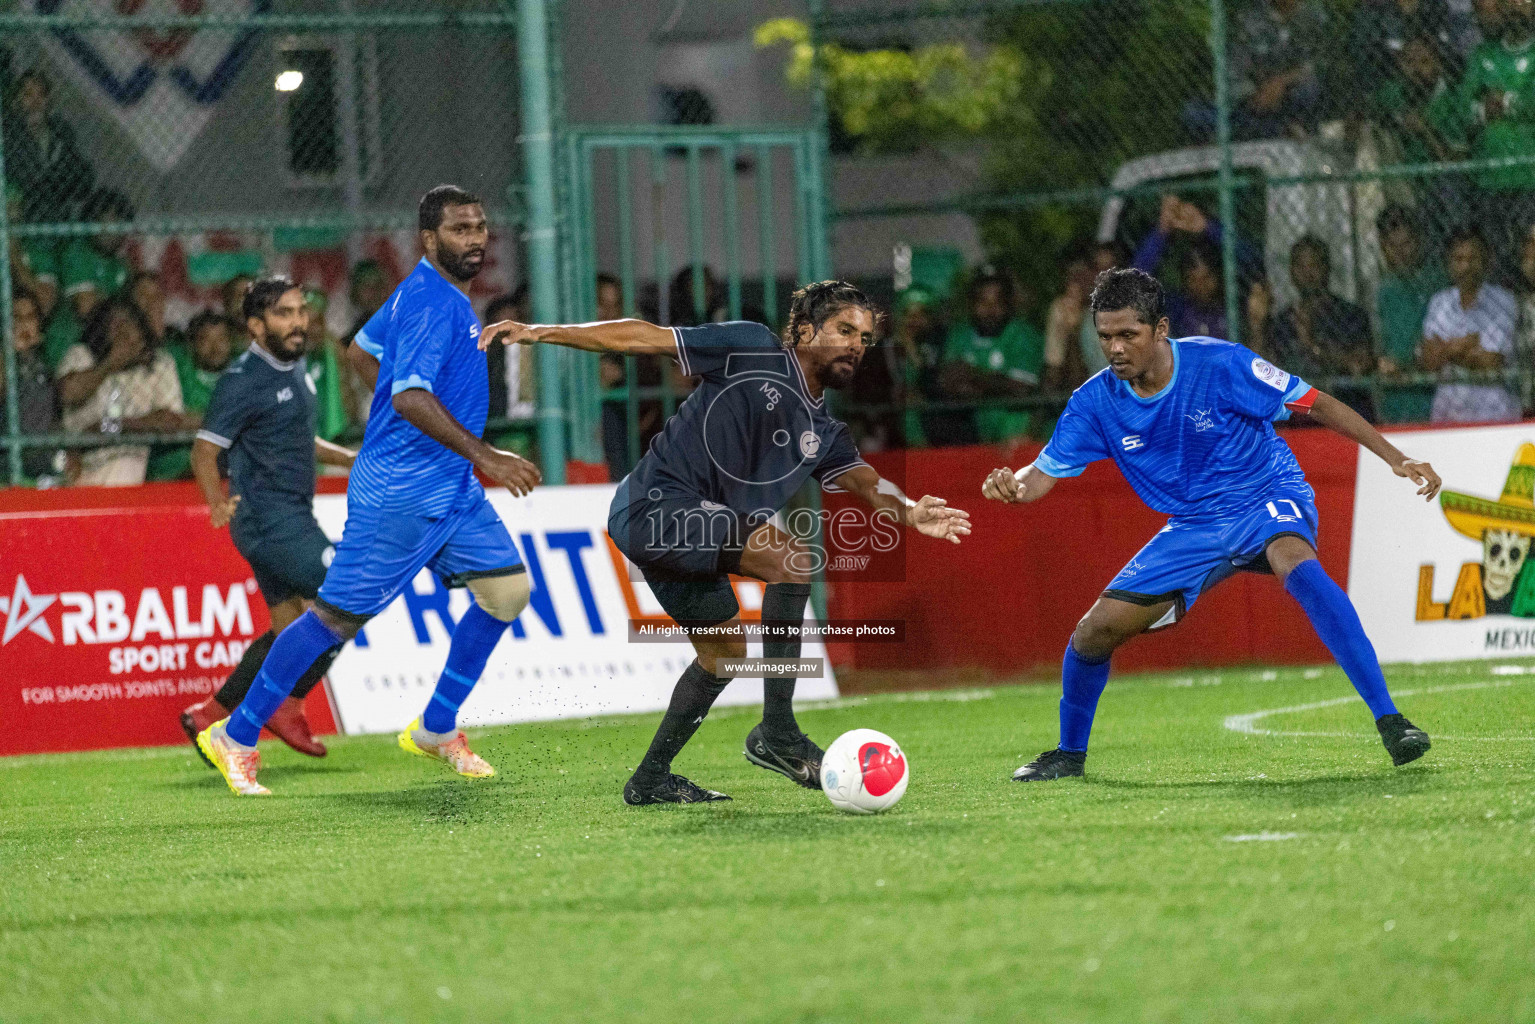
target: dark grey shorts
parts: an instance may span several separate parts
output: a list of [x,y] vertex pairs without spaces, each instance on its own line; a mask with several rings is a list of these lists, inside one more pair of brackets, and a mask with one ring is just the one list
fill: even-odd
[[760,524],[757,518],[693,496],[665,495],[659,498],[647,498],[610,510],[608,530],[616,546],[641,572],[665,611],[679,624],[705,626],[727,621],[739,613],[739,606],[728,576],[738,572],[746,540]]

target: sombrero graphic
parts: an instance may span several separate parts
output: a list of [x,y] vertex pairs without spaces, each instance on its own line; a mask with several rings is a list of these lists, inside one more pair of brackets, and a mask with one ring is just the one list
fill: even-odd
[[1535,537],[1535,444],[1527,442],[1518,447],[1501,495],[1496,501],[1446,490],[1440,494],[1441,507],[1451,527],[1467,537],[1480,542],[1487,529],[1499,529]]

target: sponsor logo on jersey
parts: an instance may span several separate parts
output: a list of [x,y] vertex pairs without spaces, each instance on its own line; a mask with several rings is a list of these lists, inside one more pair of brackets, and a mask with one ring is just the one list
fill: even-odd
[[[291,387],[287,387],[277,392],[276,399],[279,404],[285,402],[289,401],[295,396]],[[313,387],[311,382],[311,388]]]
[[1287,391],[1291,380],[1291,374],[1256,356],[1251,363],[1252,372],[1258,379],[1282,392]]
[[1122,438],[1121,442],[1122,446],[1125,451],[1132,451],[1144,447],[1145,443],[1140,435],[1130,435]]

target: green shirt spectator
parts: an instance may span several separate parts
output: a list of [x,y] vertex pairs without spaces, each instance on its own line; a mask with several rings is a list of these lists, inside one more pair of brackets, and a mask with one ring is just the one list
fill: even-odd
[[[1472,156],[1480,160],[1535,155],[1535,39],[1525,32],[1517,43],[1512,28],[1502,41],[1482,43],[1470,56],[1458,95],[1460,110],[1472,125],[1481,125],[1472,143]],[[1535,187],[1535,164],[1482,171],[1475,178],[1483,189],[1498,191],[1520,190]]]
[[[80,338],[85,324],[99,303],[117,294],[128,282],[130,268],[120,255],[127,236],[115,230],[104,230],[98,234],[70,240],[59,248],[59,270],[62,296],[45,336],[45,356],[55,366],[70,346]],[[119,192],[101,189],[90,194],[82,212],[82,219],[105,226],[133,220],[135,213],[132,204]]]
[[306,373],[317,397],[317,435],[327,440],[333,439],[345,431],[350,422],[341,360],[338,356],[341,343],[328,332],[325,317],[328,307],[328,299],[324,292],[307,288],[304,293],[310,312],[306,346]]
[[[188,326],[188,344],[166,348],[174,361],[181,388],[185,412],[200,417],[206,410],[215,385],[233,356],[232,329],[227,319],[214,312],[206,311],[194,317]],[[190,446],[179,445],[167,447],[157,447],[151,456],[147,475],[150,480],[184,479],[190,476]]]
[[57,365],[66,350],[79,340],[85,320],[97,303],[117,293],[128,282],[129,266],[113,252],[103,251],[96,243],[100,235],[93,238],[74,238],[65,244],[58,258],[59,274],[62,296],[45,336],[45,354],[52,365]]
[[1391,126],[1401,148],[1402,161],[1418,164],[1454,159],[1464,155],[1465,137],[1465,120],[1461,111],[1459,95],[1445,80],[1438,54],[1427,38],[1414,38],[1407,43],[1398,59],[1399,73],[1374,92],[1373,102],[1382,122]]
[[[1430,299],[1437,292],[1450,285],[1441,268],[1429,265],[1425,264],[1400,274],[1388,272],[1380,280],[1377,301],[1383,355],[1403,371],[1412,372]],[[1434,390],[1433,386],[1402,385],[1387,388],[1382,397],[1382,421],[1389,423],[1428,422]]]
[[315,389],[318,400],[316,429],[319,436],[327,440],[331,440],[343,433],[350,424],[342,389],[342,370],[333,344],[325,343],[318,351],[308,354],[306,372]]
[[[948,333],[943,356],[944,362],[960,362],[984,373],[1002,376],[1017,384],[1037,386],[1044,361],[1044,337],[1040,331],[1020,320],[1014,319],[1007,322],[998,335],[989,337],[981,334],[969,323],[956,324]],[[991,408],[978,410],[976,416],[977,431],[982,442],[998,442],[1028,435],[1034,420],[1029,411]]]
[[[1449,286],[1449,278],[1440,265],[1427,260],[1418,218],[1410,209],[1394,203],[1383,209],[1375,222],[1384,266],[1377,293],[1377,315],[1380,333],[1380,369],[1387,377],[1399,373],[1423,372],[1418,368],[1418,354],[1423,338],[1423,325],[1432,295]],[[1430,421],[1435,386],[1429,385],[1396,384],[1381,387],[1379,412],[1382,423],[1422,423]]]

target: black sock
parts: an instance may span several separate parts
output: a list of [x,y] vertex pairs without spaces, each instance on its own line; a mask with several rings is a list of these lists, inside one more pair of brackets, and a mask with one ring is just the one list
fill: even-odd
[[302,701],[314,688],[326,674],[345,645],[338,644],[320,656],[306,672],[296,683],[291,695]]
[[275,634],[269,630],[253,641],[243,654],[241,660],[215,695],[215,700],[224,708],[231,711],[239,705],[251,687],[275,639]]
[[[811,587],[807,584],[766,584],[762,607],[762,620],[764,628],[763,657],[770,659],[797,659],[801,652],[801,637],[797,634],[802,625]],[[770,735],[793,738],[801,733],[793,712],[793,699],[796,677],[784,677],[765,677],[764,684],[763,726]],[[795,631],[794,635],[785,637],[781,634],[791,626]],[[769,629],[776,634],[769,639]]]
[[697,730],[712,705],[729,681],[706,672],[695,659],[684,672],[675,687],[665,717],[635,774],[659,777],[670,773],[672,760]]

